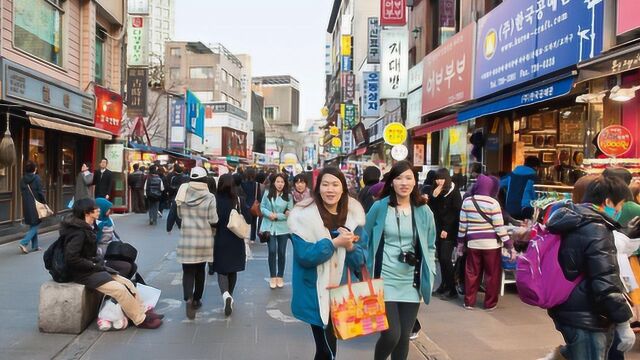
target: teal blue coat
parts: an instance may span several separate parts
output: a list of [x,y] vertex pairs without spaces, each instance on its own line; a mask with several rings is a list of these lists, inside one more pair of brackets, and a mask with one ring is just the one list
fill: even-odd
[[[286,211],[291,211],[293,208],[293,200],[291,194],[289,197],[289,201],[285,201],[281,196],[278,196],[274,199],[269,199],[267,190],[264,195],[261,202],[261,211],[263,215],[262,222],[260,229],[261,232],[268,231],[273,235],[285,235],[291,233],[287,224],[287,216],[285,215]],[[275,220],[270,220],[269,217],[272,213],[276,213],[277,219]]]
[[[422,256],[420,279],[420,292],[426,305],[430,302],[431,294],[436,275],[435,256],[435,247],[436,231],[433,214],[427,205],[414,208],[417,232],[423,255]],[[374,275],[376,256],[375,256],[380,245],[384,230],[389,203],[389,196],[375,202],[369,211],[366,216],[365,232],[369,238],[367,257],[367,264],[370,274]]]

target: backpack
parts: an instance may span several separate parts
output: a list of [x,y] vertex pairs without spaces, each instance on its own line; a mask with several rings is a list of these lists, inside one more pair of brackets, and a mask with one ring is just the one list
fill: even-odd
[[159,176],[153,175],[155,176],[150,176],[147,180],[146,194],[149,199],[152,200],[160,200],[162,196],[162,192],[161,187],[162,180]]
[[565,302],[575,288],[583,279],[583,275],[570,282],[565,277],[558,259],[559,250],[562,240],[560,235],[550,233],[542,226],[538,224],[532,229],[532,238],[525,253],[518,257],[516,268],[516,284],[520,299],[525,303],[545,309],[553,308]]
[[45,267],[48,270],[54,281],[61,283],[71,282],[72,278],[71,274],[66,265],[64,257],[64,247],[65,241],[63,236],[60,236],[54,243],[50,245],[43,255],[43,259]]

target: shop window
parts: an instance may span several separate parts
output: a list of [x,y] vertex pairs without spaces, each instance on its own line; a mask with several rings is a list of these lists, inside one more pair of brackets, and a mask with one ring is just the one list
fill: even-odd
[[35,162],[37,166],[39,175],[42,177],[44,175],[46,167],[46,150],[45,131],[41,129],[30,129],[29,136],[29,159]]
[[62,144],[62,157],[61,161],[62,179],[63,186],[74,186],[75,182],[76,169],[75,152],[75,143],[71,138],[65,137]]
[[213,67],[191,67],[190,70],[190,78],[193,79],[213,79],[214,75],[214,72]]
[[106,35],[104,30],[98,27],[96,30],[95,49],[95,82],[100,85],[104,85],[104,50]]
[[60,6],[60,0],[21,0],[19,1],[14,1],[14,37],[13,42],[16,47],[28,53],[55,65],[62,66],[62,12]]

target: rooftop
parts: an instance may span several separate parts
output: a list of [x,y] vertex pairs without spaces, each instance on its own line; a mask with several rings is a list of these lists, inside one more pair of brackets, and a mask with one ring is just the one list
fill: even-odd
[[296,86],[300,85],[296,79],[289,75],[275,75],[273,76],[265,76],[253,77],[251,81],[255,84],[266,85],[283,85],[290,84]]

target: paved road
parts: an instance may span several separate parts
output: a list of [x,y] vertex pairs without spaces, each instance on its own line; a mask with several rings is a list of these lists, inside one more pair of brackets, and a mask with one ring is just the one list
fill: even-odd
[[[94,324],[79,336],[40,333],[37,328],[37,310],[40,284],[49,278],[42,265],[41,252],[20,256],[16,242],[0,246],[0,311],[3,320],[0,325],[0,359],[271,359],[312,359],[314,349],[310,328],[291,317],[289,302],[291,291],[290,285],[281,290],[269,290],[267,282],[266,246],[253,245],[253,258],[247,263],[247,271],[240,273],[235,297],[236,303],[233,315],[226,319],[222,312],[222,301],[215,278],[208,277],[203,307],[194,321],[186,320],[181,292],[181,269],[175,260],[175,246],[178,234],[166,234],[161,220],[157,227],[149,226],[144,215],[127,215],[114,218],[119,234],[139,248],[139,269],[148,282],[162,290],[158,311],[166,314],[165,324],[159,330],[138,330],[134,326],[124,331],[101,333]],[[428,306],[422,306],[419,315],[425,330],[411,348],[410,359],[536,359],[562,341],[544,311],[522,304],[514,293],[506,293],[496,311],[488,313],[481,310],[465,311],[459,302],[435,300]],[[339,342],[338,349],[339,358],[372,358],[376,335],[348,342]],[[41,245],[46,248],[55,238],[55,234],[42,236]],[[640,358],[640,346],[628,358]],[[290,280],[290,259],[285,277]]]

